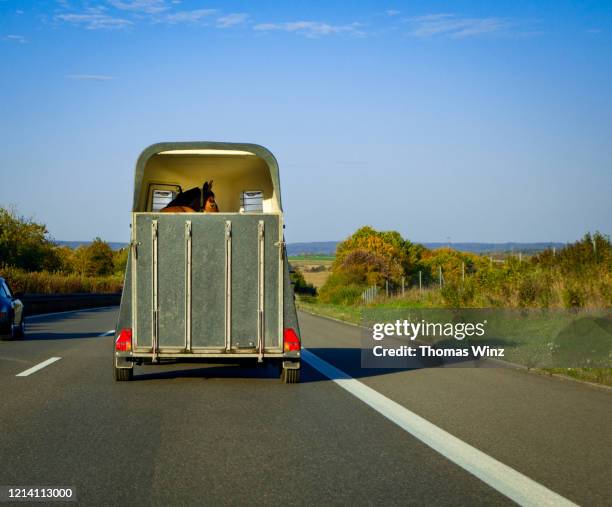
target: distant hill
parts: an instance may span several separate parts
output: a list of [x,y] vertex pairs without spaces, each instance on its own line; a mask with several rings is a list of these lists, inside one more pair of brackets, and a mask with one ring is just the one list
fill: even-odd
[[[449,246],[456,250],[481,254],[482,253],[520,252],[525,253],[534,253],[545,249],[554,247],[559,249],[565,246],[565,243],[553,242],[521,243],[516,242],[498,243],[479,243],[475,242],[463,243],[433,242],[435,243],[422,243],[426,248],[434,249]],[[339,241],[326,241],[322,242],[311,242],[287,243],[287,251],[289,256],[308,255],[334,255]],[[74,248],[92,243],[89,241],[56,241],[57,244]],[[115,242],[108,242],[113,250],[118,250],[126,247],[129,243]]]
[[325,242],[316,242],[294,243],[287,243],[287,252],[288,256],[307,255],[312,255],[316,254],[321,255],[334,255],[335,253],[336,247],[339,242],[335,241],[329,241]]
[[434,249],[449,246],[455,250],[474,253],[516,252],[531,253],[542,251],[548,248],[555,248],[559,249],[565,247],[566,243],[552,242],[520,243],[516,242],[498,243],[456,243],[441,242],[437,243],[422,243],[426,248]]
[[[67,246],[71,248],[75,249],[82,245],[88,245],[92,243],[91,241],[62,241],[56,240],[55,243],[61,246]],[[114,250],[118,250],[127,246],[128,246],[128,243],[116,242],[108,242],[109,246]]]
[[[565,246],[565,243],[553,242],[523,243],[512,242],[504,243],[458,243],[438,242],[436,243],[422,243],[426,248],[434,249],[449,246],[456,250],[480,254],[484,253],[511,252],[533,253],[554,247],[559,249]],[[289,256],[306,255],[334,255],[338,241],[328,241],[326,242],[287,243],[287,251]]]

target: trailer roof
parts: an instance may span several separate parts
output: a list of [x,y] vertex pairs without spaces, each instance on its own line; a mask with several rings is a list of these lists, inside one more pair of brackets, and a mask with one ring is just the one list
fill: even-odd
[[194,157],[201,156],[220,156],[225,157],[238,156],[245,157],[252,156],[261,159],[267,167],[279,208],[282,212],[280,181],[278,164],[271,152],[262,146],[256,144],[200,141],[194,142],[166,142],[153,144],[145,149],[140,155],[136,164],[134,182],[133,211],[141,211],[140,207],[143,183],[147,165],[151,158],[157,155]]

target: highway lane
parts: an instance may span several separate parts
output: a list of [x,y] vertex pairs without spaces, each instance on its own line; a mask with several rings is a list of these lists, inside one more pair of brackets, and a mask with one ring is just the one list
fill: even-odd
[[[168,503],[263,504],[280,502],[350,504],[510,504],[510,501],[305,365],[302,385],[281,385],[272,369],[186,365],[169,365],[138,368],[135,383],[114,383],[111,372],[112,338],[98,336],[115,326],[115,308],[31,319],[26,341],[0,343],[0,378],[4,390],[0,427],[10,429],[0,435],[0,484],[76,485],[81,502],[91,504],[126,503],[163,505]],[[610,419],[610,395],[584,387],[507,370],[423,370],[407,372],[363,372],[354,366],[355,328],[312,316],[300,314],[304,345],[365,383],[482,450],[576,502],[592,505],[610,504],[610,429],[603,419],[599,427],[590,415]],[[569,414],[570,423],[561,418],[547,432],[529,419],[521,421],[534,405],[548,398],[548,403],[534,417],[548,424],[561,411],[578,403]],[[63,358],[26,378],[14,375],[50,357]],[[504,395],[509,405],[527,405],[512,418],[513,408],[504,408]],[[575,433],[580,422],[586,431]]]
[[455,436],[567,498],[585,505],[612,505],[612,391],[601,390],[580,383],[542,376],[519,369],[509,368],[429,368],[405,371],[360,369],[360,354],[362,329],[302,312],[300,318],[307,348],[365,384],[416,413]]

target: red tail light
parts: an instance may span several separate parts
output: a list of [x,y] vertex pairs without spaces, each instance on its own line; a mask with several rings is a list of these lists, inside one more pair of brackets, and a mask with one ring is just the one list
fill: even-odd
[[284,352],[295,351],[300,351],[301,347],[300,340],[295,330],[291,328],[286,328],[284,331],[283,341],[284,341]]
[[118,351],[127,352],[132,350],[132,329],[128,328],[124,328],[126,329],[122,329],[119,335],[116,340],[115,345],[115,350]]

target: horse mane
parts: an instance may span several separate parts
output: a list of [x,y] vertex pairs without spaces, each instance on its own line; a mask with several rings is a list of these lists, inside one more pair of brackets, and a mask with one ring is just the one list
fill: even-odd
[[201,211],[201,191],[199,187],[195,187],[180,193],[166,206],[168,207],[181,206],[185,206],[191,208],[195,211]]

